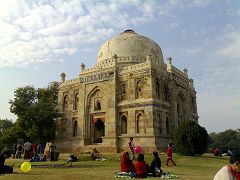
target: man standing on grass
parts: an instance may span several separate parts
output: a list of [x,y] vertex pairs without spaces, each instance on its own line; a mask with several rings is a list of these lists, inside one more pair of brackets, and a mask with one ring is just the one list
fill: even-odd
[[230,160],[228,161],[231,163],[223,167],[218,171],[213,180],[240,180],[240,153],[235,153],[237,154],[233,154],[230,158]]
[[23,146],[24,152],[24,159],[29,159],[30,158],[29,154],[31,150],[31,146],[32,144],[28,142],[25,142]]
[[130,152],[129,155],[130,155],[130,159],[133,160],[134,158],[134,151],[135,145],[134,147],[133,137],[130,137],[130,140],[128,144]]
[[50,141],[52,142],[49,144],[50,157],[50,161],[55,161],[55,157],[56,145],[55,146],[54,141]]

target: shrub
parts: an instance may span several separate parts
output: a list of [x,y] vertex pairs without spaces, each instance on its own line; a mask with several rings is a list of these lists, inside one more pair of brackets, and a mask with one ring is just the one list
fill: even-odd
[[200,125],[193,121],[186,121],[179,125],[174,134],[174,144],[175,142],[177,152],[182,154],[185,155],[191,155],[189,156],[199,155],[203,154],[206,150],[208,145],[208,134],[205,128],[200,126]]

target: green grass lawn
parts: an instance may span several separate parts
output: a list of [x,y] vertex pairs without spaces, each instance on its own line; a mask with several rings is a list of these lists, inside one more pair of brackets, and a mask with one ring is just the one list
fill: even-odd
[[[26,173],[21,172],[20,165],[26,160],[20,159],[7,159],[5,164],[9,165],[14,164],[14,174],[9,174],[1,175],[0,179],[15,180],[26,180],[30,179],[35,180],[44,180],[63,179],[67,180],[71,179],[88,180],[92,180],[99,179],[103,180],[108,179],[117,179],[114,177],[116,172],[120,171],[120,164],[121,154],[102,154],[107,160],[102,162],[98,161],[90,161],[90,155],[79,155],[81,161],[73,163],[73,167],[69,167],[66,165],[60,165],[65,163],[67,156],[66,154],[61,154],[57,162],[50,162],[32,163],[32,168],[30,172]],[[183,156],[175,154],[174,153],[173,158],[177,165],[176,167],[172,166],[170,161],[170,166],[165,166],[164,162],[165,160],[165,154],[161,154],[162,168],[164,172],[169,171],[174,172],[178,177],[178,179],[191,180],[212,180],[216,172],[223,166],[228,163],[228,157],[215,157],[211,154],[204,154],[203,156],[195,157]],[[145,154],[145,161],[150,162],[152,157],[150,154]],[[154,178],[157,179],[162,179],[160,178]],[[58,164],[58,166],[53,164]],[[43,167],[41,166],[46,165]]]

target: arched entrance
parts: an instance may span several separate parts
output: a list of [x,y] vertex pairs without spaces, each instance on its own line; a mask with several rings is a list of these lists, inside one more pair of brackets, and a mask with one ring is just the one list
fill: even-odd
[[105,135],[105,120],[106,116],[105,113],[106,105],[104,102],[104,95],[100,89],[99,91],[99,87],[96,87],[89,93],[87,106],[86,110],[86,114],[88,118],[85,119],[85,130],[86,140],[86,144],[101,143],[103,143],[104,140],[103,139]]
[[99,118],[97,119],[93,122],[93,143],[102,143],[102,137],[105,136],[105,127],[104,120]]
[[91,127],[90,125],[91,131],[91,143],[101,143],[103,142],[103,138],[105,135],[105,113],[92,113],[91,116]]

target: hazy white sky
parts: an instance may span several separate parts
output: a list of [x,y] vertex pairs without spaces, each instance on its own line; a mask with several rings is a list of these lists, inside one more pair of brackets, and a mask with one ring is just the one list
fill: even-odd
[[28,85],[32,85],[36,87],[46,87],[50,81],[59,81],[61,72],[67,73],[67,80],[77,77],[80,71],[80,64],[85,63],[87,68],[94,66],[99,48],[105,41],[129,28],[140,34],[155,40],[161,47],[165,60],[170,55],[173,59],[173,65],[181,69],[188,68],[189,76],[194,79],[194,83],[197,93],[197,98],[199,118],[199,124],[207,129],[209,133],[214,131],[219,132],[228,129],[235,129],[240,128],[240,23],[240,0],[165,0],[157,1],[129,0],[113,1],[70,0],[66,1],[62,0],[0,0],[0,81],[1,85],[0,92],[0,118],[17,119],[9,110],[9,99],[13,99],[14,89]]

